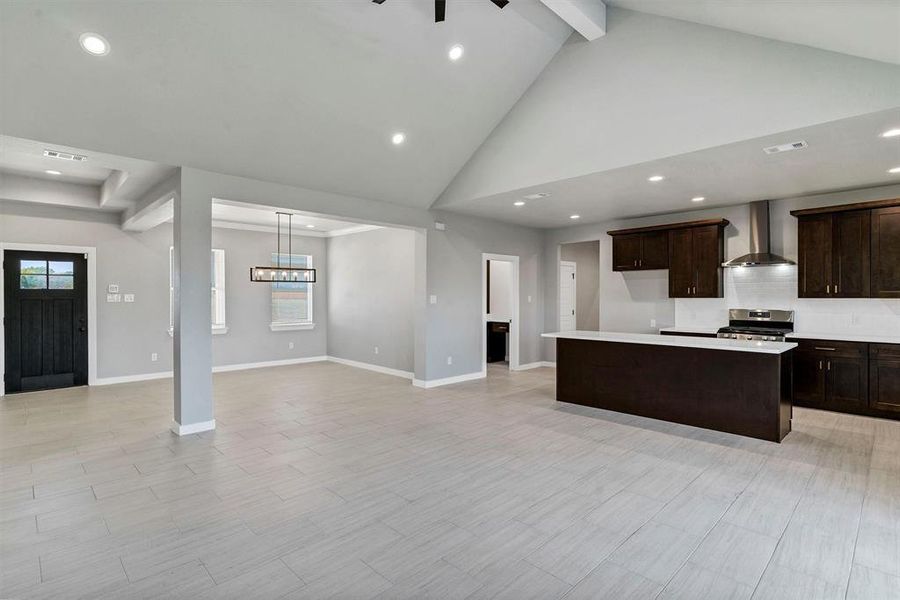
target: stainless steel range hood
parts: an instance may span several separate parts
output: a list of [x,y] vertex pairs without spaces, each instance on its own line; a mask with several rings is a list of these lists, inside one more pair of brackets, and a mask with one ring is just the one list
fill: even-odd
[[771,253],[770,240],[769,201],[757,201],[750,204],[750,234],[749,253],[723,263],[723,267],[748,267],[794,265],[793,261],[776,254]]

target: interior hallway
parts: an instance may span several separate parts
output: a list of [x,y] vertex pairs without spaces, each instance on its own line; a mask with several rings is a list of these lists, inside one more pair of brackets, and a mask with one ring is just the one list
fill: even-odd
[[179,438],[170,433],[171,380],[6,396],[0,408],[2,482],[0,571],[4,593],[23,598],[543,598],[692,598],[704,595],[733,598],[896,598],[900,563],[900,444],[900,423],[796,408],[793,433],[780,444],[555,403],[552,369],[510,373],[502,369],[479,381],[423,391],[400,379],[328,362],[214,375],[217,430]]

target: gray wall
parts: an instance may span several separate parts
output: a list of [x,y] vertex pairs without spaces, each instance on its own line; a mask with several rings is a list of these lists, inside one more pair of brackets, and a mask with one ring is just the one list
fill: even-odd
[[[116,215],[43,206],[3,202],[0,206],[0,239],[4,242],[90,246],[97,247],[97,303],[98,377],[103,378],[169,371],[173,368],[172,339],[167,330],[169,321],[168,282],[169,248],[172,244],[172,227],[163,225],[143,233],[131,233],[120,230]],[[320,283],[314,286],[314,316],[317,326],[310,331],[270,332],[269,285],[249,282],[248,270],[251,265],[268,264],[273,248],[273,234],[213,228],[212,245],[226,251],[226,308],[227,334],[212,336],[213,364],[217,366],[325,355],[327,334],[327,274],[320,271]],[[294,241],[295,252],[312,254],[314,265],[326,266],[325,239],[297,236]],[[120,285],[120,293],[134,293],[135,303],[106,303],[106,286],[113,283]],[[158,362],[151,361],[151,353],[158,353]],[[292,340],[295,348],[287,348]]]
[[385,228],[330,238],[327,241],[328,347],[328,355],[336,357],[410,372],[414,371],[414,329],[413,308],[415,292],[415,231],[395,228]]
[[[725,259],[734,258],[749,251],[749,214],[747,204],[634,219],[592,224],[548,231],[545,240],[544,263],[547,276],[543,280],[545,292],[544,321],[545,331],[555,331],[558,327],[556,316],[558,309],[558,273],[555,269],[561,243],[600,239],[600,330],[653,333],[659,328],[676,325],[676,305],[684,313],[687,305],[701,307],[709,305],[704,299],[677,301],[668,298],[668,270],[616,273],[611,270],[612,248],[608,230],[699,219],[723,217],[731,221],[725,232]],[[771,205],[771,245],[773,251],[795,260],[798,254],[796,219],[789,214],[794,209],[900,197],[900,185],[895,185],[774,201]],[[555,346],[546,340],[542,343],[544,360],[555,360]],[[842,301],[824,300],[839,310],[847,304]],[[655,327],[651,325],[651,319],[656,321]],[[866,302],[884,302],[872,299]]]
[[578,330],[599,331],[600,292],[600,265],[599,256],[600,246],[599,241],[591,241],[560,245],[560,260],[576,263],[576,326]]

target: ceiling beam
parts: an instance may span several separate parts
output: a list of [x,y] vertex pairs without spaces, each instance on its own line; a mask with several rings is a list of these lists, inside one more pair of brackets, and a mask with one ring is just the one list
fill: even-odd
[[590,42],[606,34],[606,4],[601,0],[541,0],[544,4]]
[[128,173],[125,171],[113,169],[101,185],[100,194],[100,206],[104,207],[113,199],[115,195],[120,189],[128,177]]
[[122,230],[138,232],[146,231],[172,218],[173,201],[181,175],[179,170],[169,177],[157,183],[132,205],[122,213],[121,226]]
[[34,203],[59,205],[79,208],[98,209],[100,196],[100,188],[95,185],[58,181],[9,173],[0,173],[0,200],[9,200]]

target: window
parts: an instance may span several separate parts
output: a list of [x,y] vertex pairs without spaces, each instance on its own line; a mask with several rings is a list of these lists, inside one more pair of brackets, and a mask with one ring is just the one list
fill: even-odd
[[[211,254],[211,325],[213,334],[223,334],[227,332],[225,313],[225,252],[221,249],[212,249]],[[169,257],[169,333],[173,335],[174,329],[175,298],[174,289],[174,248],[170,246]]]
[[69,290],[74,289],[74,262],[68,261],[20,260],[20,289],[46,289]]
[[[271,299],[271,307],[272,321],[269,328],[273,331],[308,329],[314,328],[311,284],[302,282],[276,282],[272,284]],[[285,266],[297,268],[312,268],[312,257],[308,255],[294,255],[282,254],[280,258],[280,266]],[[277,253],[272,253],[271,261],[272,266],[279,266],[279,257]]]

